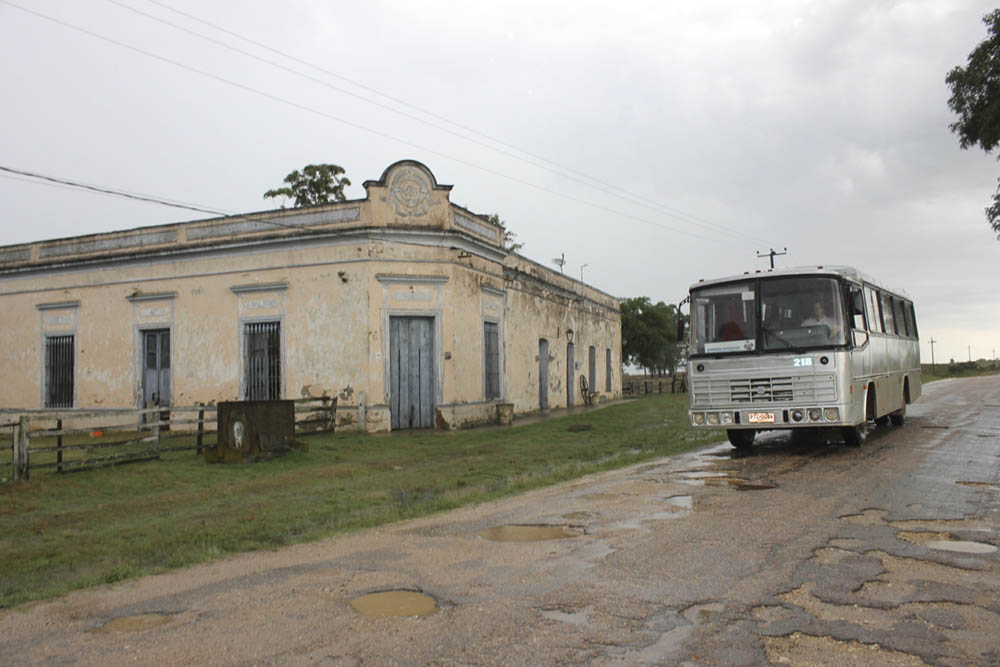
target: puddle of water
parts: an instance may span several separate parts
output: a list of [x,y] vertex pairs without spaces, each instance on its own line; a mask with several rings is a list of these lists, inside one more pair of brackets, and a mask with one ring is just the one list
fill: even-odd
[[170,619],[169,615],[161,613],[148,613],[136,615],[119,617],[108,621],[93,632],[100,633],[123,632],[133,632],[147,630],[168,623]]
[[684,470],[682,471],[678,471],[678,474],[682,475],[686,478],[695,479],[700,478],[719,477],[736,471],[722,470]]
[[475,533],[490,541],[507,542],[531,542],[579,537],[584,532],[581,528],[573,526],[557,525],[504,525],[488,528]]
[[944,550],[972,554],[983,554],[996,552],[998,550],[996,546],[977,542],[950,540],[940,540],[938,541],[930,541],[923,544],[930,549]]
[[735,484],[735,487],[739,491],[750,491],[774,489],[778,485],[766,483],[759,484],[747,483]]
[[435,600],[429,596],[413,591],[399,590],[395,591],[384,591],[361,596],[350,601],[352,607],[359,615],[374,617],[392,617],[425,616],[435,613],[437,609]]
[[672,496],[665,499],[665,502],[675,507],[686,510],[690,510],[693,509],[693,498],[689,495],[681,495],[677,496]]

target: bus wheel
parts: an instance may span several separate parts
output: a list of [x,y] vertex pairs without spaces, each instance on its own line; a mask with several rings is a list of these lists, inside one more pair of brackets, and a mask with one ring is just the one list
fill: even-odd
[[848,426],[842,427],[842,436],[846,444],[850,446],[861,446],[867,438],[868,430],[868,422],[866,421],[854,426]]
[[900,426],[904,424],[906,413],[906,398],[904,397],[901,408],[897,411],[890,414],[891,423],[895,426]]
[[728,438],[733,447],[741,450],[749,448],[752,444],[754,440],[756,431],[752,429],[728,429],[727,434]]

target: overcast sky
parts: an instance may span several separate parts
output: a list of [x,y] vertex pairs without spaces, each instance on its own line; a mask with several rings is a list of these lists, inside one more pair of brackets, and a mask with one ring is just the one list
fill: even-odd
[[[212,2],[185,0],[0,0],[0,165],[235,213],[273,208],[261,194],[307,163],[332,162],[347,168],[350,199],[365,196],[361,184],[401,158],[419,159],[452,189],[452,201],[478,213],[498,212],[524,244],[523,254],[545,264],[565,253],[567,272],[615,296],[678,302],[693,282],[769,266],[757,253],[787,248],[777,266],[848,264],[907,291],[915,303],[926,362],[933,336],[937,361],[1000,356],[1000,243],[983,218],[1000,175],[1000,163],[978,150],[962,151],[948,126],[952,120],[944,77],[987,35],[980,18],[994,7],[974,1],[658,2],[643,3],[551,2]],[[202,218],[199,214],[0,175],[0,245]]]

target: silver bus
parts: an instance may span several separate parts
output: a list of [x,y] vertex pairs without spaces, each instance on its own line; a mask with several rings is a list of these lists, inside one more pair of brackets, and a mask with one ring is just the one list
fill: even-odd
[[690,287],[688,381],[690,396],[689,420],[693,428],[726,428],[730,444],[739,449],[750,447],[758,431],[781,429],[836,429],[848,445],[860,445],[874,425],[903,424],[907,405],[921,396],[921,382],[918,331],[912,302],[902,292],[891,290],[853,268],[820,266],[749,273],[720,279],[700,281]]

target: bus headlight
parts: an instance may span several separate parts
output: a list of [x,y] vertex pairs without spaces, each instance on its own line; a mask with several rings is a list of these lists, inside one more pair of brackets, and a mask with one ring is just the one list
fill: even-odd
[[804,417],[804,413],[802,409],[794,409],[791,413],[791,417],[793,421],[797,422],[801,422]]
[[732,414],[728,413],[724,413],[722,416],[722,420],[724,424],[732,424],[733,422],[733,418]]
[[696,425],[703,425],[705,422],[705,418],[703,413],[693,413],[693,420]]
[[706,414],[708,424],[713,425],[718,425],[720,422],[719,413],[711,412]]
[[809,420],[815,422],[820,420],[822,415],[821,409],[817,408],[810,408],[808,411]]
[[839,421],[839,408],[827,408],[824,410],[824,414],[827,421],[832,421],[834,422]]

